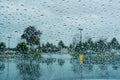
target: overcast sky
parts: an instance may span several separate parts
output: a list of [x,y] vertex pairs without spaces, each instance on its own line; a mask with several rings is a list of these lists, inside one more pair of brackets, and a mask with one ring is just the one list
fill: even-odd
[[0,0],[0,33],[3,33],[1,34],[0,35],[1,36],[0,40],[6,42],[7,45],[7,37],[10,36],[12,37],[10,45],[13,47],[20,41],[20,35],[23,33],[24,29],[30,25],[30,26],[34,26],[42,32],[43,34],[41,37],[41,42],[44,43],[48,41],[53,43],[56,44],[59,40],[63,40],[66,45],[73,41],[72,40],[75,35],[79,35],[78,27],[83,28],[83,41],[84,41],[90,37],[91,37],[95,40],[97,40],[101,38],[104,38],[109,40],[114,37],[116,37],[120,42],[120,0]]

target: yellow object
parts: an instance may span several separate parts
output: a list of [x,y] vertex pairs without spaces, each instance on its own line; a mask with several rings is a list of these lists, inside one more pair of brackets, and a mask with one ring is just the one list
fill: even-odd
[[83,60],[84,56],[82,55],[80,55],[79,58],[80,60],[80,64],[83,64]]
[[10,57],[12,55],[8,54],[7,53],[7,57]]

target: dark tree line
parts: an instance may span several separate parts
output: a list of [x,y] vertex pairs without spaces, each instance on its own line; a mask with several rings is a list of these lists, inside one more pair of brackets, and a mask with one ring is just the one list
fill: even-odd
[[[65,45],[63,41],[61,39],[58,43],[58,45],[54,45],[53,43],[46,42],[48,43],[42,44],[41,44],[40,40],[42,33],[39,29],[38,31],[34,26],[30,26],[26,28],[25,29],[22,35],[21,34],[21,38],[23,41],[17,44],[16,49],[19,52],[25,54],[29,53],[34,54],[34,52],[54,52],[59,51],[64,48],[66,48],[72,51],[73,50],[77,52],[82,51],[90,50],[97,51],[104,51],[114,49],[120,49],[120,45],[118,41],[115,37],[109,42],[108,42],[105,40],[99,39],[101,40],[95,41],[93,41],[92,38],[90,38],[85,42],[80,42],[75,45],[76,44],[70,44],[69,47]],[[5,43],[1,42],[0,45],[0,52],[3,52],[6,48],[6,47]]]
[[59,41],[57,46],[51,43],[47,42],[46,44],[42,44],[42,47],[41,45],[42,52],[54,52],[59,51],[63,48],[67,48],[67,46],[65,46],[64,42],[61,40]]
[[[105,40],[100,39],[100,40],[94,42],[92,39],[93,38],[89,38],[86,42],[80,42],[77,44],[76,44],[74,49],[76,50],[74,51],[80,52],[81,51],[92,50],[97,52],[98,51],[108,51],[112,49],[120,49],[120,45],[116,38],[115,37],[109,42],[108,42]],[[73,45],[70,45],[70,49],[72,46]]]
[[[47,43],[41,45],[40,48],[38,47],[34,48],[35,50],[38,49],[40,49],[41,52],[55,52],[59,51],[64,48],[67,48],[67,45],[66,47],[61,39],[60,41],[59,41],[57,46],[52,43],[47,42]],[[22,42],[21,42],[17,44],[16,49],[18,52],[25,54],[27,54],[27,53],[30,49],[27,44],[28,43]]]

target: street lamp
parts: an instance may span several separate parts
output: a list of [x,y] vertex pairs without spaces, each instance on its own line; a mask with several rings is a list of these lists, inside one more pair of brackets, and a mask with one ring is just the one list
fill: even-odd
[[15,31],[15,34],[17,34],[16,38],[17,36],[17,41],[20,42],[19,36],[20,32],[19,31]]
[[83,53],[81,52],[83,47],[82,42],[82,33],[83,29],[82,28],[78,28],[78,29],[80,32],[80,42],[79,42],[81,49],[80,48],[80,53]]
[[[82,71],[83,67],[83,64],[82,66],[83,62],[83,55],[78,55],[81,57],[80,61],[81,59],[80,63],[81,62],[80,66],[81,72],[81,76],[80,74],[81,80],[82,80],[82,78],[83,74],[82,76],[83,70]],[[80,38],[81,48],[82,46],[82,33],[83,29],[82,28],[78,28],[79,31],[80,29]]]
[[82,28],[78,28],[79,31],[80,29],[80,41],[82,44],[82,33],[83,29]]
[[[7,55],[8,55],[7,61],[8,59],[7,70],[7,78],[9,78],[9,51]],[[10,41],[11,37],[10,36],[6,37],[8,38],[8,52],[10,49]]]

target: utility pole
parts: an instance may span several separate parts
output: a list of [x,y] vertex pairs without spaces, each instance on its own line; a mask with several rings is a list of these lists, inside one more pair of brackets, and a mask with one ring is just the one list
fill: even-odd
[[82,33],[83,29],[82,28],[78,28],[79,31],[80,29],[80,41],[82,44]]
[[[78,29],[80,32],[80,41],[79,42],[80,46],[78,46],[82,48],[83,47],[82,44],[82,33],[83,29],[82,28],[78,28]],[[81,49],[81,51],[82,51],[82,50]]]
[[10,47],[10,41],[11,37],[10,36],[6,38],[8,38],[8,50]]
[[[8,61],[7,68],[7,80],[9,79],[9,63],[10,59],[9,52],[8,52],[7,56],[7,63]],[[10,41],[11,37],[10,36],[6,37],[8,38],[8,51],[11,49],[10,48]]]
[[[82,75],[83,71],[82,68],[83,70],[83,64],[82,66],[83,62],[83,55],[82,54],[78,55],[80,56],[80,68],[81,76],[80,74],[81,80],[82,80],[83,76],[83,73]],[[82,28],[78,28],[79,31],[80,29],[80,37],[81,49],[82,47],[82,33],[83,29]]]

